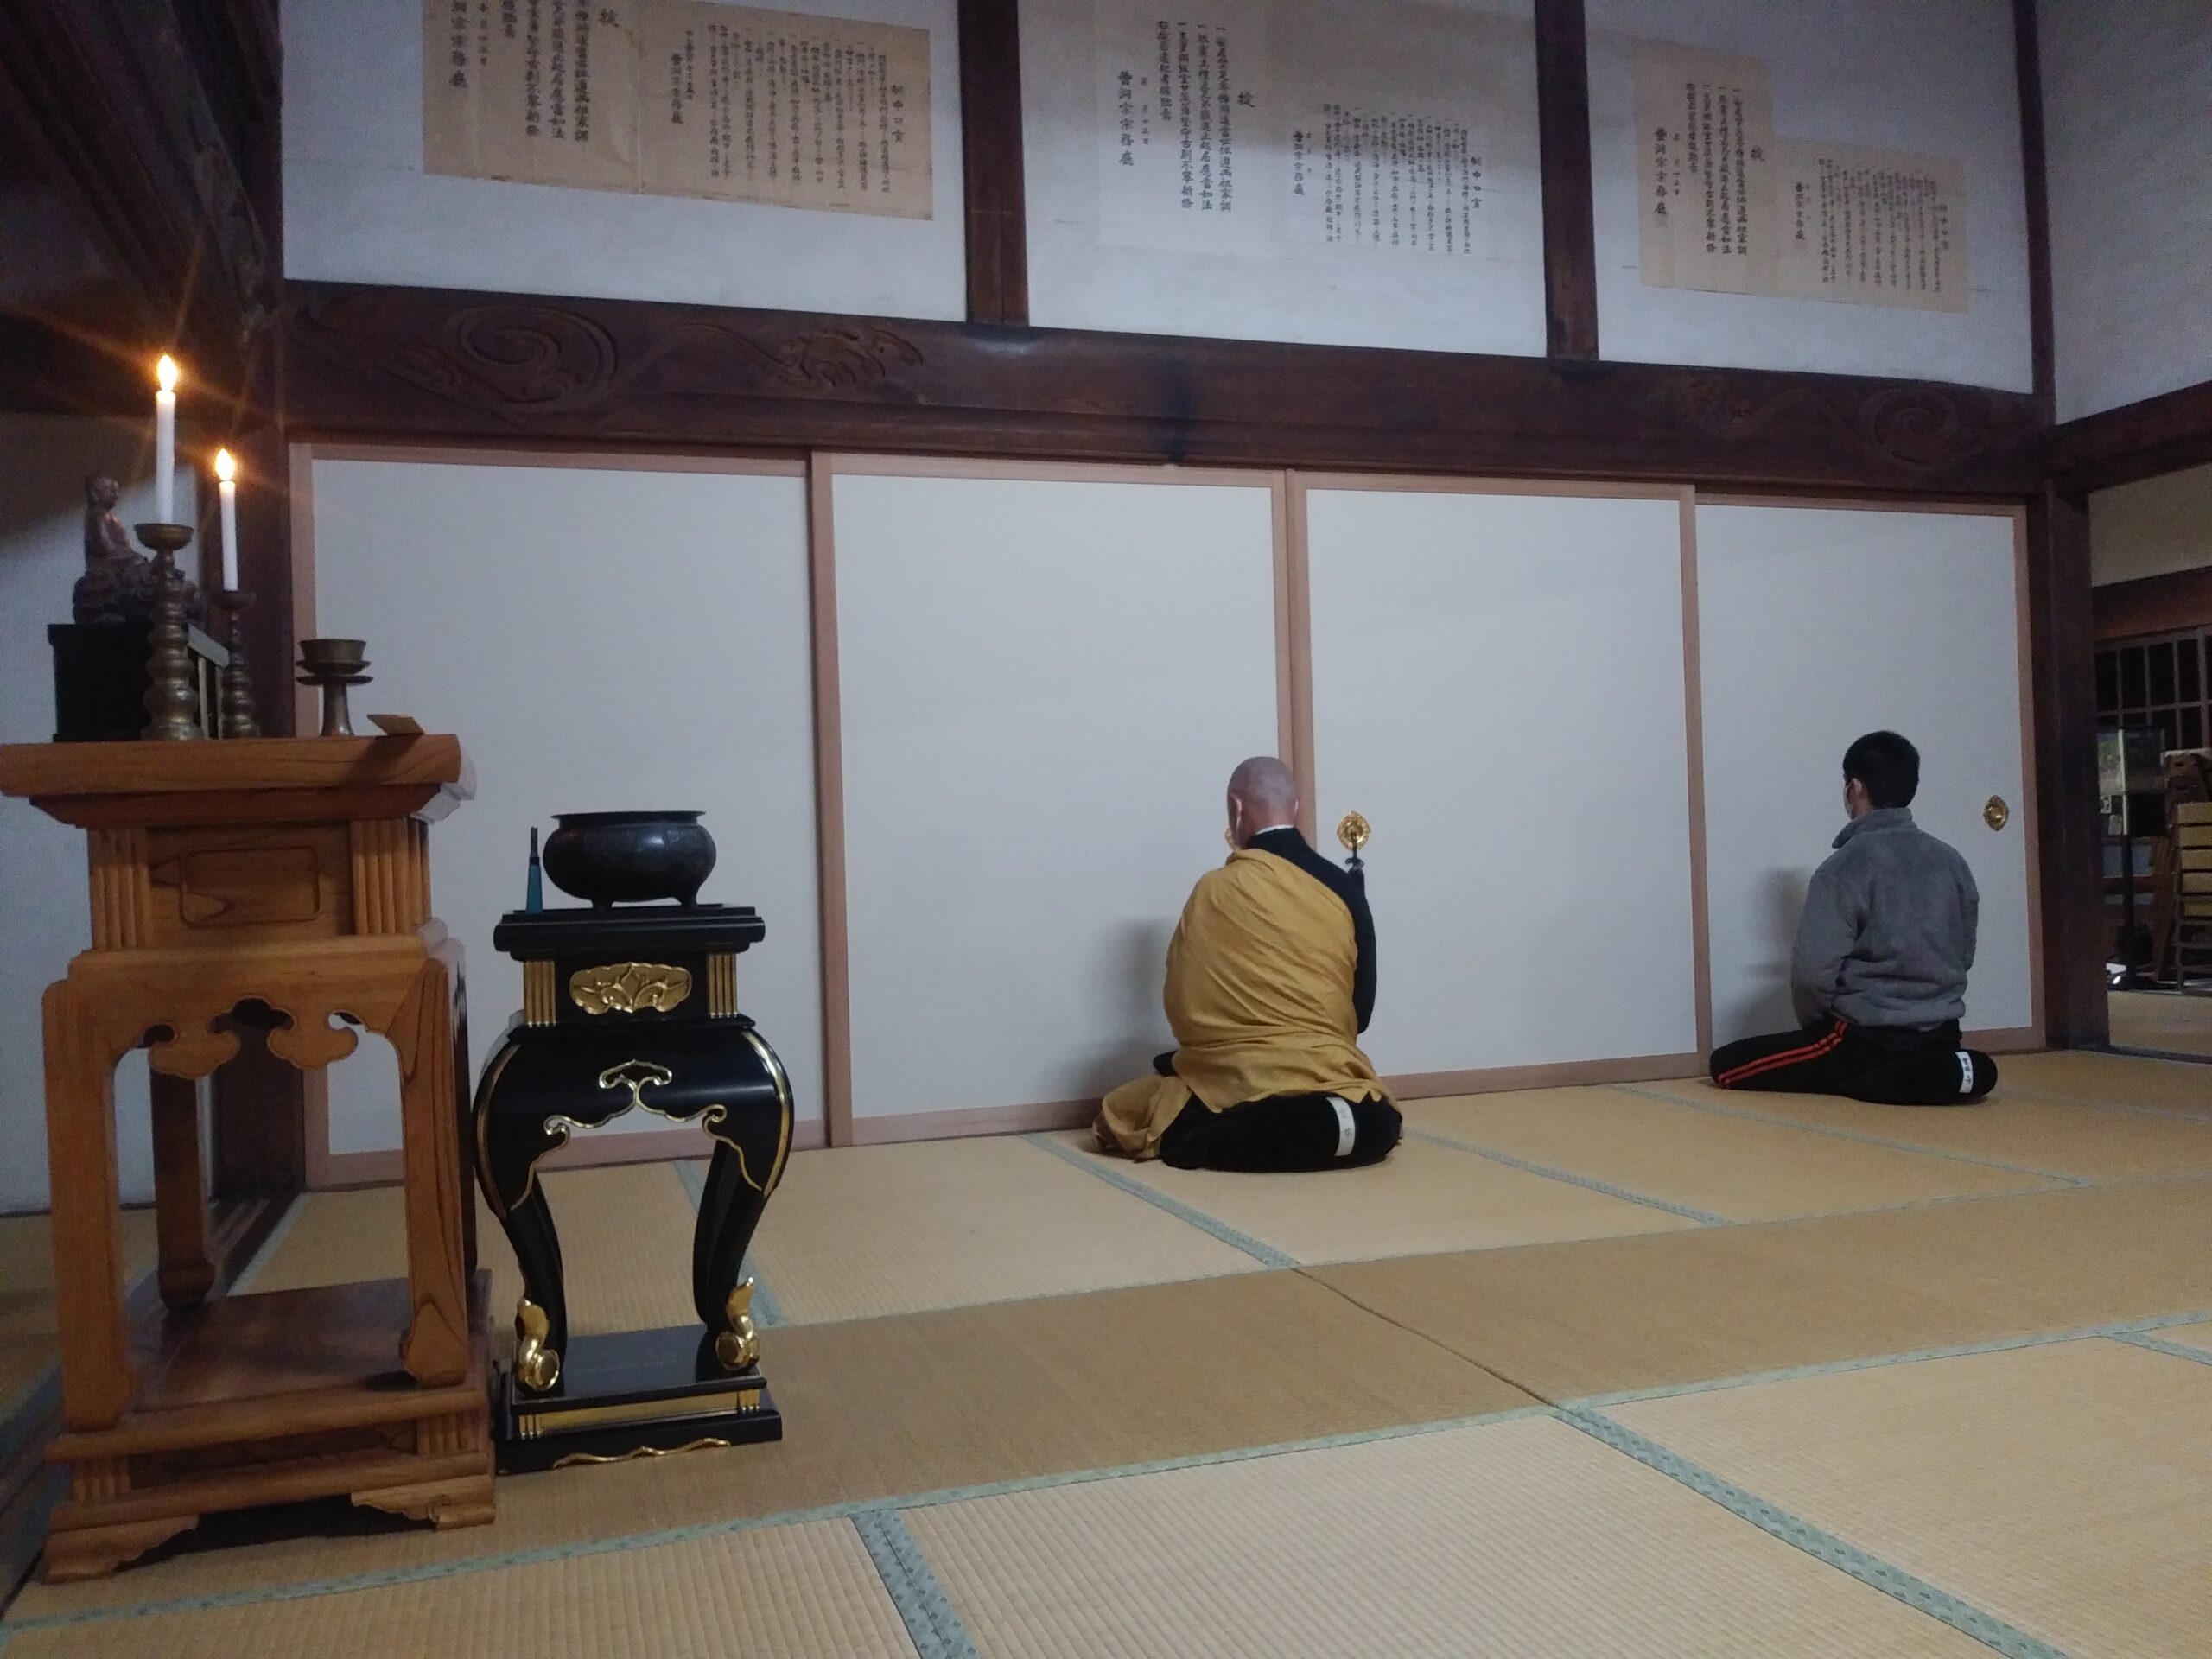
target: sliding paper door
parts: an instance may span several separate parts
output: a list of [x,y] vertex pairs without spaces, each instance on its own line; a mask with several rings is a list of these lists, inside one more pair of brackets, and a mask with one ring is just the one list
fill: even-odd
[[2037,1024],[2031,885],[2033,835],[2023,709],[2022,594],[2016,563],[2016,519],[2009,513],[1888,511],[1734,505],[1700,506],[1697,522],[1715,1037],[1723,1040],[1792,1024],[1786,967],[1808,881],[1843,822],[1841,758],[1853,740],[1872,729],[1895,728],[1918,746],[1923,767],[1916,820],[1966,855],[1981,892],[1980,953],[1967,996],[1969,1028],[2019,1033]]
[[1160,1000],[1167,940],[1192,883],[1222,858],[1223,787],[1237,760],[1278,747],[1274,476],[1065,468],[1026,477],[1012,467],[968,476],[884,475],[840,461],[833,496],[854,1112],[858,1139],[893,1138],[917,1115],[989,1111],[1001,1128],[1013,1107],[1052,1122],[1141,1071],[1169,1040]]
[[1408,1092],[1499,1084],[1531,1067],[1530,1082],[1676,1069],[1699,1044],[1679,495],[1542,494],[1335,480],[1305,491],[1310,592],[1314,786],[1324,849],[1339,814],[1357,809],[1374,823],[1367,883],[1378,931],[1379,995],[1368,1050],[1384,1074],[1414,1077]]

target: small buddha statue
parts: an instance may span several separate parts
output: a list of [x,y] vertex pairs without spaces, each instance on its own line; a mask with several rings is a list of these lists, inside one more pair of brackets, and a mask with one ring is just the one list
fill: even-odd
[[[120,624],[150,626],[160,590],[156,564],[137,551],[115,512],[120,487],[113,477],[96,474],[86,479],[84,543],[86,569],[73,591],[73,618],[78,624]],[[195,585],[188,579],[184,583],[186,614],[196,622],[203,613],[203,603]]]

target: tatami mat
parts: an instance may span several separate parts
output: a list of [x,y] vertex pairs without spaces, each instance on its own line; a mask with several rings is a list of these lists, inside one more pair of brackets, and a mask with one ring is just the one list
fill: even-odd
[[1415,1102],[1408,1109],[1408,1121],[1421,1128],[1734,1220],[1764,1220],[2047,1187],[2063,1184],[2018,1172],[1837,1138],[1808,1135],[1797,1129],[1610,1089],[1582,1088]]
[[31,1630],[8,1642],[9,1659],[137,1659],[156,1651],[165,1659],[296,1659],[304,1655],[467,1655],[472,1659],[602,1659],[619,1655],[666,1659],[888,1659],[916,1651],[852,1523],[840,1521],[751,1532],[320,1597],[227,1606],[167,1616],[154,1625],[127,1620]]
[[2048,1096],[2112,1106],[2212,1116],[2212,1069],[2190,1061],[2171,1061],[2077,1051],[1999,1056],[1999,1096],[2012,1088]]
[[[58,1356],[50,1224],[46,1215],[0,1216],[0,1428]],[[125,1284],[152,1268],[156,1259],[156,1219],[151,1208],[133,1208],[121,1212],[121,1237]]]
[[2109,995],[2110,1039],[2115,1045],[2212,1057],[2212,995],[2115,991]]
[[982,1659],[1137,1659],[1200,1653],[1211,1659],[1328,1659],[1351,1654],[1550,1659],[1565,1655],[1833,1656],[1985,1656],[1980,1644],[1799,1552],[1662,1476],[1553,1420],[1523,1421],[909,1511],[904,1517]]
[[2163,1328],[2156,1333],[2160,1339],[2212,1353],[2212,1321],[2193,1325]]
[[1313,1275],[1389,1319],[1419,1331],[1551,1401],[2212,1309],[2212,1181],[2192,1179],[2130,1186],[2088,1187],[1808,1220],[1454,1255],[1316,1268]]
[[763,1333],[762,1369],[785,1417],[786,1439],[777,1444],[501,1480],[495,1527],[441,1534],[412,1528],[365,1537],[303,1539],[152,1560],[105,1581],[26,1589],[11,1618],[398,1570],[725,1519],[1203,1454],[1516,1409],[1534,1402],[1484,1371],[1294,1273],[1256,1273],[1069,1297],[997,1303],[912,1316],[778,1328]]
[[[690,1324],[697,1318],[690,1303],[690,1259],[696,1211],[674,1165],[656,1163],[550,1172],[542,1178],[560,1236],[571,1329],[579,1334]],[[403,1193],[397,1186],[305,1194],[241,1281],[244,1291],[261,1293],[406,1274]],[[495,1332],[506,1330],[520,1293],[520,1277],[505,1237],[479,1196],[477,1226],[479,1262],[492,1271],[491,1315]]]
[[1071,1167],[1021,1136],[920,1142],[808,1152],[795,1154],[756,1234],[752,1255],[786,1323],[834,1320],[1243,1272],[1258,1265],[1250,1256],[1185,1222]]
[[1135,1165],[1090,1151],[1086,1132],[1072,1132],[1055,1138],[1098,1170],[1143,1185],[1300,1263],[1365,1259],[1676,1230],[1698,1225],[1692,1218],[1516,1168],[1419,1139],[1407,1139],[1384,1164],[1318,1174],[1250,1175],[1176,1169],[1155,1161]]
[[[2165,1113],[2133,1112],[2037,1096],[2003,1088],[1980,1106],[1954,1109],[1882,1106],[1827,1096],[1775,1093],[1730,1093],[1699,1081],[1638,1085],[1689,1102],[1855,1136],[1867,1136],[1961,1157],[1984,1159],[2080,1179],[2107,1181],[2212,1173],[2212,1123]],[[1833,1135],[1821,1140],[1821,1155],[1837,1156],[1837,1141]]]
[[1828,1375],[1625,1405],[1605,1414],[1684,1457],[2081,1659],[2192,1659],[2207,1652],[2212,1609],[2212,1368],[2115,1342],[2089,1341]]

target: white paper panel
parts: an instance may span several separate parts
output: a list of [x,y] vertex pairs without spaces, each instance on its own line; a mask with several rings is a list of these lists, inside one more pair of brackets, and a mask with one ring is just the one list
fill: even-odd
[[1239,760],[1277,749],[1270,491],[1236,486],[839,476],[835,495],[855,1115],[870,1116],[1090,1098],[1139,1073],[1170,1040],[1160,1003],[1166,946],[1192,883],[1223,857],[1224,787]]
[[934,216],[919,220],[431,175],[423,172],[422,0],[286,0],[283,9],[285,274],[301,279],[957,319],[966,313],[956,0],[777,0],[776,9],[923,27],[931,31]]
[[[73,586],[83,571],[84,479],[88,473],[105,472],[124,482],[117,515],[126,526],[152,518],[150,423],[0,414],[0,613],[9,623],[0,632],[0,743],[46,742],[54,736],[54,669],[45,626],[70,620]],[[0,798],[0,1212],[43,1208],[48,1199],[41,996],[75,955],[91,947],[86,832],[54,821],[27,801]],[[152,1168],[145,1058],[128,1055],[116,1072],[119,1179],[126,1202],[149,1201]],[[194,474],[181,465],[176,479],[178,514],[193,516]]]
[[2069,420],[2212,378],[2212,6],[2201,0],[2126,0],[2123,5],[2043,0],[2037,8],[2050,209],[2058,418]]
[[[821,1117],[821,1026],[805,485],[800,477],[321,460],[313,466],[316,626],[322,634],[365,639],[375,683],[353,693],[355,715],[396,709],[460,737],[476,769],[477,795],[429,831],[435,906],[467,953],[474,1065],[480,1068],[521,997],[520,966],[493,948],[494,923],[524,901],[528,830],[565,810],[701,809],[720,852],[703,899],[758,907],[767,938],[739,958],[740,999],[788,1066],[801,1120]],[[387,1044],[373,1039],[331,1072],[331,1151],[342,1154],[398,1145],[395,1065]],[[696,1137],[697,1130],[632,1112],[614,1127]],[[549,906],[576,903],[548,885]]]
[[[1596,258],[1603,355],[1612,359],[1897,376],[2027,391],[2032,387],[2024,214],[2015,65],[2009,0],[1587,0]],[[1639,278],[1640,213],[1633,65],[1637,41],[1661,41],[1764,60],[1770,64],[1777,133],[1956,159],[1965,167],[1970,308],[1964,315],[1643,286]]]
[[[1807,883],[1843,823],[1841,759],[1850,742],[1872,729],[1896,729],[1916,744],[1923,761],[1916,821],[1967,855],[1980,891],[1980,954],[1968,986],[1967,1025],[1976,1029],[2024,1027],[2032,1023],[2025,800],[2013,519],[1994,515],[1721,505],[1697,512],[1712,970],[1716,1041],[1793,1027],[1787,965]],[[2002,796],[2012,810],[2009,827],[1993,834],[1980,817],[1990,795]]]
[[1342,812],[1361,810],[1375,825],[1367,883],[1377,928],[1378,1002],[1366,1046],[1386,1075],[1689,1052],[1696,1033],[1678,501],[1375,491],[1315,491],[1309,497],[1316,800],[1325,848]]
[[[1540,356],[1546,346],[1532,0],[1224,0],[1200,10],[1147,10],[1134,0],[1023,0],[1020,8],[1031,314],[1039,326]],[[1325,104],[1370,113],[1462,123],[1481,172],[1472,252],[1446,252],[1444,216],[1406,220],[1400,245],[1365,246],[1324,240]],[[1231,192],[1229,214],[1179,202],[1184,25],[1229,35]],[[1132,74],[1134,167],[1120,166],[1120,73]],[[1397,168],[1390,183],[1408,213],[1433,166]],[[1168,115],[1161,114],[1155,34],[1171,29]],[[1194,132],[1193,172],[1203,192],[1205,133]],[[1459,140],[1424,128],[1423,154]]]

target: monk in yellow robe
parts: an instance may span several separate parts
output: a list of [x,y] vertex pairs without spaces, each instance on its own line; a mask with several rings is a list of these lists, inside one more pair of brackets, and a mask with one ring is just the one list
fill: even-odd
[[1227,790],[1230,859],[1196,884],[1169,947],[1165,1007],[1178,1047],[1154,1062],[1154,1072],[1106,1096],[1094,1127],[1101,1150],[1181,1166],[1270,1172],[1372,1164],[1387,1155],[1400,1138],[1401,1117],[1357,1041],[1373,1010],[1375,938],[1362,877],[1316,855],[1296,828],[1298,794],[1290,771],[1274,758],[1253,758],[1236,767]]

